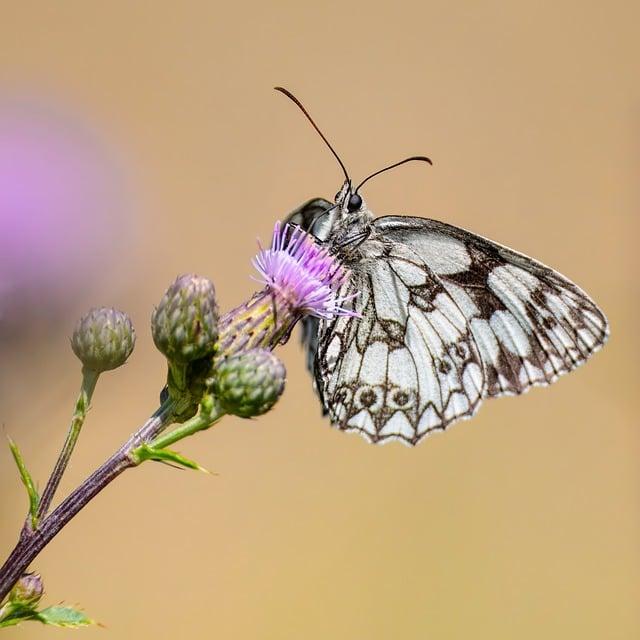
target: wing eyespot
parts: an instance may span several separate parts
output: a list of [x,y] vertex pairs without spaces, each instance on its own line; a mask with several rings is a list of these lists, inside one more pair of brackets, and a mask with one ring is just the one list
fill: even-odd
[[362,386],[355,392],[354,402],[357,409],[361,410],[365,409],[374,414],[378,412],[382,409],[384,402],[384,394],[382,388],[379,386]]
[[414,391],[397,388],[393,389],[387,393],[387,405],[393,410],[407,411],[415,406],[415,395]]

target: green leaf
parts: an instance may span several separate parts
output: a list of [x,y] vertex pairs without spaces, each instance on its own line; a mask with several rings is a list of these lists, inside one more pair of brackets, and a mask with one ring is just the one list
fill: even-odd
[[31,516],[32,526],[34,530],[37,525],[37,512],[40,498],[36,489],[32,478],[26,466],[16,443],[9,437],[8,439],[10,448],[20,474],[23,483],[27,491],[29,498],[29,512]]
[[197,463],[172,450],[164,448],[155,448],[148,444],[143,444],[134,451],[133,453],[138,461],[152,460],[164,463],[171,466],[175,465],[186,468],[210,473],[208,470],[202,467]]
[[55,605],[44,609],[36,613],[33,619],[38,620],[44,624],[60,627],[71,628],[75,628],[98,624],[83,612],[74,608],[60,605]]

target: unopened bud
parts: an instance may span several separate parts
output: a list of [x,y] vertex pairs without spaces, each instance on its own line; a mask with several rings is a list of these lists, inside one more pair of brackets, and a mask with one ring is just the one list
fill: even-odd
[[218,310],[214,286],[210,280],[195,275],[187,274],[178,277],[172,285],[168,288],[158,306],[152,314],[152,335],[157,348],[171,361],[185,363],[203,358],[213,353],[218,336]]
[[43,596],[44,590],[42,579],[38,573],[24,573],[12,589],[8,598],[10,602],[27,607],[35,607]]
[[71,345],[75,354],[81,361],[85,367],[99,373],[120,367],[127,359],[133,350],[135,343],[135,333],[130,319],[126,314],[115,309],[104,307],[90,310],[77,324],[71,340]]
[[214,392],[223,409],[228,413],[247,418],[263,414],[272,408],[284,390],[286,375],[285,367],[276,356],[267,350],[259,349],[254,349],[234,355],[222,361],[219,365],[215,375]]

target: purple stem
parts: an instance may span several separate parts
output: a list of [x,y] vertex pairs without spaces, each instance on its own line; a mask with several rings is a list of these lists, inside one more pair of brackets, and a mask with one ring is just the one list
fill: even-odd
[[136,465],[129,455],[132,450],[144,442],[148,442],[161,432],[173,415],[174,404],[166,401],[130,439],[67,497],[60,505],[41,521],[35,531],[29,526],[24,527],[17,544],[0,570],[0,603],[2,601],[33,560],[66,524],[90,501],[112,481],[125,470]]

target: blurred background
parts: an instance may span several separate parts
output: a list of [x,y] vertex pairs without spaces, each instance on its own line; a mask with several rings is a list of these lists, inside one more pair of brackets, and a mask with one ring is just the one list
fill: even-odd
[[[610,316],[611,343],[588,364],[553,386],[521,397],[488,402],[476,417],[410,450],[397,443],[378,448],[331,429],[322,418],[296,339],[279,351],[289,371],[288,390],[274,411],[253,423],[228,417],[217,428],[181,444],[180,450],[219,474],[211,477],[149,464],[125,474],[87,507],[44,552],[34,566],[44,576],[48,602],[78,603],[108,628],[77,631],[84,637],[295,639],[637,638],[640,634],[640,475],[637,415],[640,54],[637,32],[640,9],[632,2],[408,2],[380,4],[351,1],[313,3],[63,2],[6,2],[0,30],[0,423],[20,445],[32,472],[43,486],[64,437],[81,375],[67,342],[77,317],[92,305],[114,305],[132,314],[139,342],[126,368],[104,376],[62,490],[71,490],[154,410],[165,373],[163,359],[153,348],[149,328],[150,310],[177,273],[194,272],[213,278],[224,310],[242,302],[253,290],[250,263],[258,236],[267,241],[274,221],[311,196],[332,197],[342,181],[339,167],[300,113],[271,87],[280,83],[299,95],[357,178],[410,154],[429,154],[435,166],[410,165],[368,183],[365,196],[373,211],[435,217],[490,237],[554,266],[587,290]],[[6,556],[16,539],[27,504],[8,450],[0,447],[0,551]],[[30,624],[4,634],[16,638],[67,637],[65,633]]]

